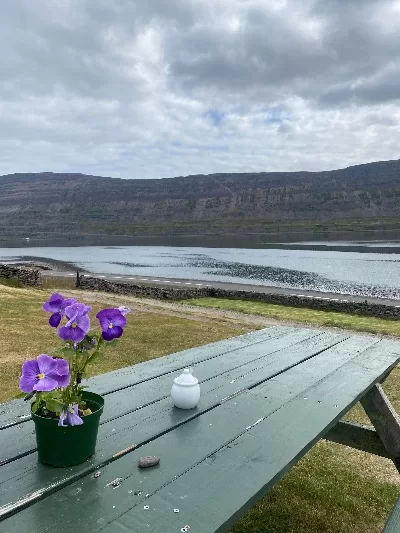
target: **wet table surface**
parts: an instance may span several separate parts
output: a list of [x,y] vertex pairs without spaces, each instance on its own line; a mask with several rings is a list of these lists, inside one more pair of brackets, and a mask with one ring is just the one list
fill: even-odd
[[[400,342],[369,336],[349,335],[318,329],[274,327],[174,354],[90,379],[90,390],[104,395],[105,403],[95,455],[82,465],[63,469],[38,464],[34,431],[26,403],[19,400],[0,405],[0,530],[4,533],[75,533],[178,532],[202,533],[226,531],[255,503],[375,384],[380,382],[397,363],[400,357]],[[198,407],[192,410],[180,410],[172,406],[170,392],[173,380],[188,365],[201,383],[201,398]],[[161,456],[160,464],[148,469],[138,469],[139,458],[148,455]]]

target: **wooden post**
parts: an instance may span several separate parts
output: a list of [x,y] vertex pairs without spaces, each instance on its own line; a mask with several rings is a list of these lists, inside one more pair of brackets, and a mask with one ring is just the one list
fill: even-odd
[[400,418],[394,409],[390,401],[382,389],[381,385],[377,384],[361,399],[361,403],[376,430],[386,449],[400,472]]
[[79,288],[80,286],[80,278],[79,271],[77,271],[76,274],[76,287]]

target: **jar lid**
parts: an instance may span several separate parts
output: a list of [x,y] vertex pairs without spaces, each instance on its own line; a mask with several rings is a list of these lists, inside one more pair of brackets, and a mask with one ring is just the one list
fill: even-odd
[[181,386],[193,386],[198,384],[198,379],[193,376],[190,369],[189,368],[185,368],[182,374],[174,379],[174,383]]

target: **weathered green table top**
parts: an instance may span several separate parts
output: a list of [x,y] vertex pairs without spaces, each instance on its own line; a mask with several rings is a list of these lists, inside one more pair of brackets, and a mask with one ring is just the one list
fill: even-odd
[[[225,531],[262,496],[376,383],[382,380],[400,359],[400,342],[300,328],[275,327],[164,357],[94,378],[90,380],[91,390],[105,395],[106,404],[100,427],[96,454],[85,464],[65,469],[55,469],[37,463],[34,430],[25,402],[15,401],[0,406],[0,517],[1,533],[88,533],[103,531],[108,533],[145,532],[174,533],[190,524],[190,533],[207,533]],[[173,379],[185,366],[192,366],[201,383],[201,399],[198,408],[188,411],[173,408],[169,395]],[[137,468],[139,458],[146,455],[158,455],[162,458],[159,466],[144,470]]]

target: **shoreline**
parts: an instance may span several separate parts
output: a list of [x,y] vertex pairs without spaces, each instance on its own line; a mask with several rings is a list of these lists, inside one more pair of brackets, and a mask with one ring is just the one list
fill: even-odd
[[90,273],[88,271],[71,262],[37,256],[15,256],[12,261],[4,261],[2,263],[16,266],[33,268],[41,271],[42,272],[72,272],[76,273],[78,271],[82,273]]

